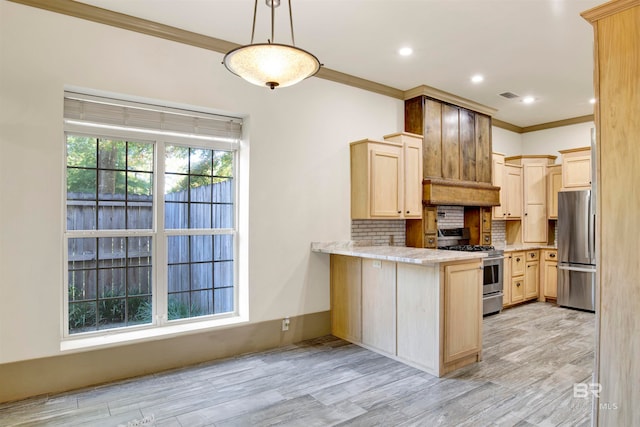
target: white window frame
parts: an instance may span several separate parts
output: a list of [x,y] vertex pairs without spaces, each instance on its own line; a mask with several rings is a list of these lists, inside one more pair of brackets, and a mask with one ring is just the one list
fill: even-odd
[[[66,146],[68,134],[101,138],[115,138],[137,142],[152,142],[154,146],[153,187],[153,224],[151,230],[67,230],[65,219],[63,237],[63,278],[62,282],[63,298],[61,342],[61,351],[69,351],[149,340],[158,337],[167,337],[241,323],[248,321],[248,298],[246,294],[246,284],[241,285],[240,267],[247,261],[240,259],[239,237],[240,233],[241,187],[244,183],[240,174],[242,137],[234,143],[225,138],[205,137],[195,137],[175,132],[158,132],[94,123],[83,123],[76,120],[64,120],[64,146]],[[152,323],[69,334],[68,264],[68,243],[71,238],[122,237],[132,237],[137,236],[152,236],[152,298],[153,312]],[[176,145],[213,150],[233,151],[234,207],[234,229],[164,229],[164,211],[165,145]],[[169,236],[186,235],[213,235],[218,234],[233,235],[234,310],[230,312],[178,319],[168,320],[168,266],[167,249]],[[66,148],[63,161],[64,179],[64,217],[66,220]]]

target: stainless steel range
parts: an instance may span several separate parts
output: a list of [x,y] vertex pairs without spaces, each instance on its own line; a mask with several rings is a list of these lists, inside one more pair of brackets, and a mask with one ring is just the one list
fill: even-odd
[[502,310],[503,300],[503,270],[504,254],[502,250],[496,250],[494,246],[486,245],[469,245],[469,228],[454,228],[452,229],[443,229],[438,231],[438,249],[461,251],[477,251],[486,252],[488,256],[483,259],[483,315],[498,313]]

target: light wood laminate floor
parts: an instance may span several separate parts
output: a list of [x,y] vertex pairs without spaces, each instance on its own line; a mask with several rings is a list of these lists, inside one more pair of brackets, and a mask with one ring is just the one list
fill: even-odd
[[518,426],[589,426],[591,402],[587,399],[573,397],[573,383],[590,383],[593,369],[594,315],[543,303],[532,303],[506,310],[484,319],[483,361],[439,378],[330,336],[266,352],[242,356],[58,395],[44,396],[0,405],[0,426],[59,426],[264,426],[269,425],[310,426],[487,426],[491,425]]

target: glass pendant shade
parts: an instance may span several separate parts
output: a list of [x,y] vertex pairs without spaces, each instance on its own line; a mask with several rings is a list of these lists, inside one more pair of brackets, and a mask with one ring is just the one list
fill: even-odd
[[244,46],[234,49],[226,54],[223,62],[228,70],[253,84],[260,86],[266,86],[271,88],[291,86],[317,73],[321,65],[318,59],[312,54],[294,46],[272,43],[258,43]]

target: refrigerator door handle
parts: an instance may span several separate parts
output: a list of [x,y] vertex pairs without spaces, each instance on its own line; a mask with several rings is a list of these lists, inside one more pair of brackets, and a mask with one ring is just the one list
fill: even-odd
[[590,273],[595,273],[595,267],[578,267],[560,264],[557,268],[560,270],[574,271]]
[[585,206],[585,222],[584,220],[585,228],[584,240],[585,248],[585,256],[587,259],[591,259],[590,246],[590,218],[591,214],[590,199],[590,192],[586,192],[585,197],[586,201]]

